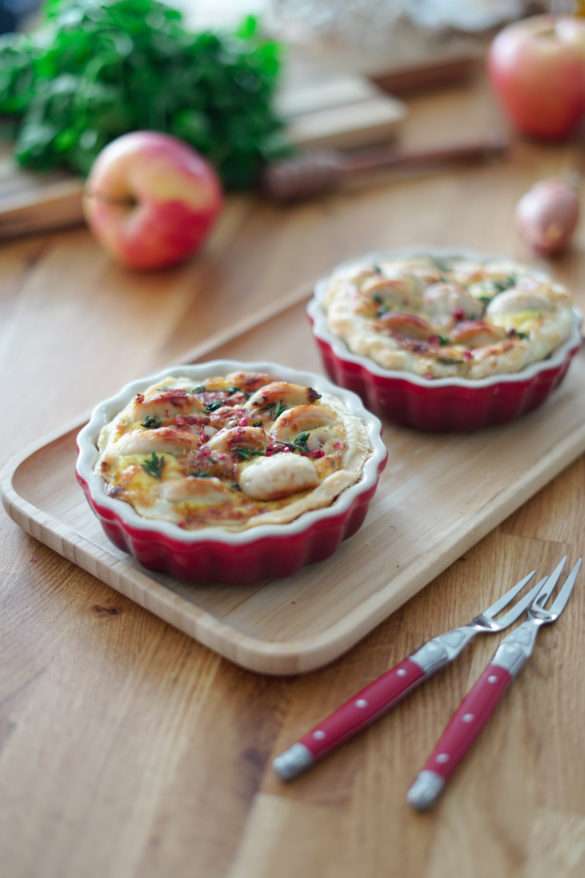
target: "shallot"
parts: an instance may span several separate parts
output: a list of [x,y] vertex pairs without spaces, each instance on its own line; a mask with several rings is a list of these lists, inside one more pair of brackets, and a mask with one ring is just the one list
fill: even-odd
[[560,177],[542,180],[534,184],[531,189],[522,196],[517,205],[515,215],[518,230],[521,238],[533,251],[542,256],[559,256],[568,248],[577,225],[580,211],[578,186],[572,181]]

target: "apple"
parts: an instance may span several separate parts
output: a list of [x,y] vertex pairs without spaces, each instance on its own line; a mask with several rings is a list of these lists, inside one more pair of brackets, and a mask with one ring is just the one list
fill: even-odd
[[116,138],[100,152],[92,166],[84,188],[83,209],[88,226],[97,239],[112,256],[125,265],[140,269],[155,269],[174,265],[187,259],[202,245],[219,215],[223,200],[221,184],[212,166],[194,149],[184,142],[170,135],[153,131],[135,131]]
[[489,47],[487,63],[489,76],[496,95],[509,120],[520,132],[537,139],[554,141],[564,139],[573,133],[585,115],[585,20],[568,16],[536,15],[505,26],[496,36]]

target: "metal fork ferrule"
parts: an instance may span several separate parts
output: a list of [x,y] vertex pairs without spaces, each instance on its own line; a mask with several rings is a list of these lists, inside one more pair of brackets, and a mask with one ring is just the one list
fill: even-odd
[[465,646],[478,631],[466,625],[442,634],[425,643],[420,649],[411,655],[410,659],[420,666],[426,675],[430,675],[456,658]]
[[509,672],[511,676],[515,677],[532,653],[539,625],[527,619],[520,627],[509,634],[500,644],[491,662],[501,667]]

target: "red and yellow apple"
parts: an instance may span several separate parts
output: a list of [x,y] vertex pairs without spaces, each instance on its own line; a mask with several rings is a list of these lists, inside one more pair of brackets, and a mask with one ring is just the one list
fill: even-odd
[[89,227],[97,239],[112,256],[125,265],[140,269],[154,269],[170,266],[186,260],[202,245],[217,219],[222,207],[222,188],[216,172],[200,154],[186,143],[170,135],[152,131],[136,131],[121,136],[105,147],[97,157],[90,171],[84,189],[83,204],[84,214]]
[[515,128],[526,135],[543,140],[562,140],[574,132],[585,116],[585,19],[568,16],[536,15],[513,23],[503,28],[493,40],[488,53],[488,73],[496,95],[506,115]]

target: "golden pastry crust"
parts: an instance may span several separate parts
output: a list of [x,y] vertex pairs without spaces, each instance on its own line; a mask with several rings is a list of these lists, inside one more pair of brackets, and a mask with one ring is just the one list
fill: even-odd
[[173,522],[187,531],[216,526],[235,533],[258,525],[289,523],[306,511],[329,506],[342,491],[359,480],[372,450],[367,427],[338,397],[284,381],[266,373],[238,372],[210,377],[196,385],[188,376],[168,377],[136,395],[121,412],[101,430],[98,442],[99,456],[95,471],[106,481],[106,493],[130,504],[144,518]]
[[532,268],[510,260],[486,260],[449,256],[420,255],[382,258],[339,268],[324,283],[321,294],[329,332],[344,341],[353,353],[369,358],[384,369],[409,372],[428,379],[455,377],[476,380],[498,374],[517,373],[529,365],[544,359],[569,337],[573,320],[571,299],[565,287]]

